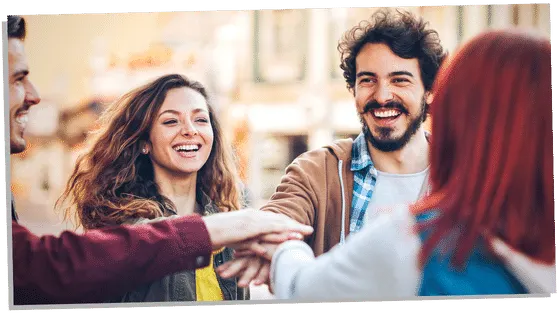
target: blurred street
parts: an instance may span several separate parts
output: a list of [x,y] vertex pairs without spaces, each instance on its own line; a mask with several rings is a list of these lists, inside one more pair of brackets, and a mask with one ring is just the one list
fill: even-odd
[[[38,235],[59,233],[64,230],[75,228],[68,222],[63,222],[61,213],[55,212],[54,205],[64,188],[77,158],[85,146],[88,133],[96,126],[97,119],[106,106],[127,91],[163,74],[181,73],[203,83],[211,93],[214,107],[227,136],[226,141],[235,151],[241,178],[249,191],[251,207],[259,208],[271,196],[290,162],[303,152],[320,147],[337,139],[357,136],[361,130],[351,93],[347,89],[341,72],[337,43],[348,29],[371,16],[377,8],[333,8],[329,9],[135,13],[101,14],[27,15],[28,33],[25,43],[33,80],[42,95],[41,105],[32,108],[29,115],[28,148],[24,153],[11,156],[11,187],[22,224]],[[439,32],[444,47],[452,53],[463,43],[484,30],[507,27],[517,27],[550,35],[550,9],[548,4],[514,4],[510,5],[435,6],[403,8],[422,16]],[[251,295],[254,300],[273,298],[265,286],[253,287]]]

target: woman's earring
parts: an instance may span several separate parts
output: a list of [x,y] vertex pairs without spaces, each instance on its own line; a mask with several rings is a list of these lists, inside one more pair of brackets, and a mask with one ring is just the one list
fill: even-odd
[[148,150],[145,146],[142,150],[143,155],[144,154],[148,154]]

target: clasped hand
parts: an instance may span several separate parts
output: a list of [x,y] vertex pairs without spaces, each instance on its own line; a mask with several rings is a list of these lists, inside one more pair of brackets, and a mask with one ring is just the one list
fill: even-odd
[[285,215],[251,209],[241,210],[207,216],[203,218],[209,233],[213,250],[226,246],[235,250],[235,258],[217,268],[218,274],[223,278],[239,277],[238,286],[247,288],[252,280],[257,285],[269,282],[270,261],[278,245],[287,240],[301,240],[304,236],[309,235],[313,232],[313,228],[289,218]]
[[[277,248],[282,242],[289,240],[302,240],[304,235],[294,232],[288,232],[286,233],[270,233],[229,247],[235,249],[234,259],[218,267],[216,271],[223,278],[227,278],[238,277],[238,286],[243,287],[249,286],[251,282],[255,285],[269,284],[270,263]],[[272,294],[272,289],[269,285],[269,290]]]

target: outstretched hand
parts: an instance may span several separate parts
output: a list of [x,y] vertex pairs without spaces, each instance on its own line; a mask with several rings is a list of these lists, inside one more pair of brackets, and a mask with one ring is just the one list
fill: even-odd
[[203,217],[204,221],[209,232],[213,250],[226,246],[235,250],[235,259],[220,265],[215,271],[223,278],[238,277],[238,287],[248,287],[252,281],[256,286],[269,282],[270,261],[278,245],[287,240],[302,240],[304,236],[309,235],[313,232],[313,228],[302,224],[284,215],[250,209],[226,212]]
[[221,265],[215,271],[223,278],[229,278],[238,277],[238,287],[248,287],[252,281],[254,285],[260,285],[269,281],[270,264],[271,263],[262,258],[257,256],[245,256],[236,258]]
[[235,250],[235,257],[237,258],[251,256],[257,256],[269,261],[272,260],[272,257],[278,246],[282,243],[289,240],[303,240],[303,235],[295,232],[287,232],[283,233],[275,233],[267,234],[257,238],[247,240],[243,242],[227,246]]
[[258,245],[250,247],[237,247],[234,259],[219,266],[215,271],[223,278],[239,277],[238,285],[241,287],[248,287],[252,283],[257,286],[263,284],[267,284],[270,293],[273,293],[270,284],[270,261],[280,243],[289,239],[289,235],[267,235],[256,241]]
[[250,209],[245,209],[236,211],[221,213],[203,217],[203,219],[209,232],[213,249],[218,249],[225,246],[241,249],[253,248],[257,253],[262,252],[262,248],[259,250],[258,242],[254,241],[262,236],[264,240],[280,242],[290,239],[299,239],[313,232],[313,228],[302,224],[284,215],[269,212]]
[[262,242],[254,247],[248,248],[241,248],[235,251],[235,257],[238,258],[252,256],[257,256],[262,258],[268,261],[271,261],[273,256],[277,249],[280,244],[286,241],[293,240],[301,240],[304,238],[300,238],[292,237],[288,238],[286,237],[280,242]]

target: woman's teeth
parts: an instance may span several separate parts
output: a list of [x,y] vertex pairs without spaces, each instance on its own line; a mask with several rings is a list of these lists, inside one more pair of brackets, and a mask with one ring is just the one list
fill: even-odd
[[198,145],[182,145],[174,147],[174,150],[178,151],[176,152],[185,151],[198,151]]

